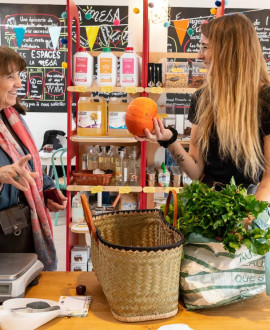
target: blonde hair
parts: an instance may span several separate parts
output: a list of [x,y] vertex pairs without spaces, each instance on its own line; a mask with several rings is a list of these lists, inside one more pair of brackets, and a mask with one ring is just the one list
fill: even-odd
[[198,106],[197,119],[199,131],[198,140],[199,148],[205,159],[209,146],[209,141],[212,127],[216,128],[220,144],[219,151],[222,160],[231,155],[237,168],[243,170],[245,176],[257,180],[260,172],[263,168],[264,158],[259,135],[259,115],[260,111],[259,92],[262,85],[270,83],[265,60],[262,55],[261,46],[252,23],[242,14],[235,14],[221,17],[201,26],[201,32],[209,41],[209,46],[211,53],[211,60],[206,82],[202,88]]

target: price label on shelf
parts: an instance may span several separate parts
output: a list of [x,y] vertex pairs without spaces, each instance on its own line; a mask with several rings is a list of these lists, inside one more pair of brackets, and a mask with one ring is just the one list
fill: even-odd
[[168,114],[162,113],[163,114],[159,114],[156,116],[160,119],[164,118],[168,118]]
[[179,193],[179,188],[177,187],[167,187],[166,189],[166,193],[170,193],[169,192],[174,190],[176,193]]
[[87,87],[85,86],[75,86],[74,89],[75,87],[75,92],[79,92],[83,93],[87,92]]
[[144,187],[143,190],[144,193],[155,193],[155,187]]
[[129,93],[133,94],[137,93],[137,87],[126,87],[125,90],[126,93]]
[[95,186],[91,188],[91,193],[94,194],[98,193],[103,191],[103,187],[99,185],[100,186]]
[[160,87],[153,87],[152,86],[151,93],[158,94],[162,94],[164,91],[164,89]]
[[112,93],[113,91],[113,87],[111,86],[104,86],[101,88],[101,92],[108,93]]
[[131,191],[130,187],[126,186],[127,187],[120,187],[119,189],[119,193],[122,194],[127,194],[131,192]]

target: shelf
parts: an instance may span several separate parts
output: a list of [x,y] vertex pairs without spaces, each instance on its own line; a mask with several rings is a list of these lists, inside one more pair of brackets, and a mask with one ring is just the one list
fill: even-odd
[[167,193],[171,190],[174,190],[178,193],[180,189],[183,189],[180,187],[151,187],[147,186],[143,188],[143,192],[148,193]]
[[[68,185],[66,189],[69,191],[94,191],[94,193],[99,192],[118,192],[122,193],[135,192],[140,192],[142,191],[142,187],[140,186],[99,186],[79,185],[73,184],[75,185]],[[120,191],[123,190],[123,192]]]
[[69,225],[69,227],[71,231],[71,232],[79,234],[85,234],[89,233],[88,227],[86,223],[72,223],[72,221]]
[[129,93],[133,94],[145,92],[155,94],[169,93],[188,94],[192,94],[198,89],[196,88],[177,88],[155,87],[145,87],[147,88],[139,87],[104,87],[94,86],[90,87],[82,86],[70,86],[66,89],[71,92],[87,93],[96,92],[102,92],[107,93],[118,92]]
[[78,92],[82,93],[95,92],[102,92],[107,93],[118,92],[134,94],[138,93],[142,93],[144,90],[144,88],[142,87],[120,87],[102,86],[97,86],[96,84],[92,84],[94,85],[90,87],[82,86],[68,86],[67,90],[70,92]]
[[122,143],[127,144],[132,143],[136,143],[138,142],[135,138],[131,137],[118,137],[100,136],[82,136],[74,135],[70,137],[70,140],[74,142],[84,142],[103,143]]
[[165,58],[179,58],[183,59],[187,58],[192,59],[197,59],[198,55],[197,53],[192,53],[174,52],[150,52],[149,55],[149,62],[157,62],[161,59]]
[[145,92],[155,94],[169,93],[186,94],[192,94],[198,89],[194,88],[175,88],[157,87],[146,87],[145,90]]

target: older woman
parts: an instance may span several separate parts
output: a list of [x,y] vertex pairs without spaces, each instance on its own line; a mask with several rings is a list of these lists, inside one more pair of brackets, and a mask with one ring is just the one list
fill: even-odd
[[7,47],[0,46],[0,253],[18,253],[35,252],[43,263],[46,270],[55,270],[57,261],[55,248],[53,243],[51,222],[49,211],[55,212],[66,208],[66,199],[60,191],[57,191],[62,201],[61,205],[56,203],[51,200],[47,200],[47,207],[45,206],[43,196],[43,190],[55,187],[52,179],[43,173],[37,148],[29,131],[21,115],[25,114],[24,110],[17,102],[17,91],[21,86],[20,72],[25,69],[26,65],[25,61],[13,50]]

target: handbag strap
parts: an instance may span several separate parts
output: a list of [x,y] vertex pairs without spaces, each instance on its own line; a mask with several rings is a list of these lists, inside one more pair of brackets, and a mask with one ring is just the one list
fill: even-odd
[[164,217],[166,217],[168,213],[170,203],[171,199],[172,194],[173,196],[174,209],[173,226],[176,228],[177,223],[178,207],[177,195],[175,191],[176,190],[170,190],[167,198],[166,205],[164,213]]
[[87,200],[86,196],[83,194],[81,195],[81,199],[84,215],[85,219],[88,226],[88,227],[90,234],[92,234],[96,242],[98,242],[96,231],[91,213],[90,207]]

